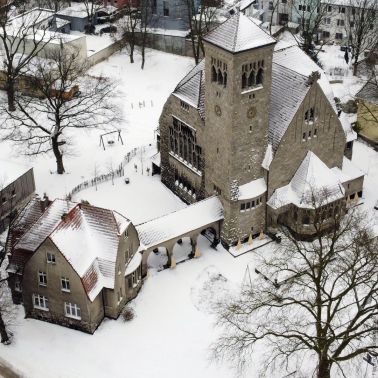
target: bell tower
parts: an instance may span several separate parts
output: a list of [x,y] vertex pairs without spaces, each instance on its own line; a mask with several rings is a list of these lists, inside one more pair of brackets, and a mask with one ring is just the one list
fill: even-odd
[[219,194],[225,210],[225,220],[222,233],[222,239],[228,246],[258,233],[265,227],[265,191],[263,190],[266,179],[266,173],[262,166],[268,143],[268,134],[271,90],[272,59],[275,40],[248,17],[239,12],[204,37],[206,54],[205,65],[205,128],[204,133],[206,146],[204,159],[205,171],[205,190],[207,195]]

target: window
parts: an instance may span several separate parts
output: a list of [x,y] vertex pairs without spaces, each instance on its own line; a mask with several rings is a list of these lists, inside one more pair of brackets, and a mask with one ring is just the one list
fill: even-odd
[[227,64],[218,59],[212,57],[211,60],[212,67],[211,72],[211,78],[212,82],[215,82],[225,87],[227,86]]
[[315,110],[313,107],[309,109],[305,112],[305,117],[304,117],[306,122],[309,123],[314,121],[315,117]]
[[302,138],[303,141],[307,140],[306,139],[306,134],[304,131]]
[[302,8],[302,6],[303,5],[299,4],[298,8],[301,12]]
[[67,302],[65,302],[64,305],[65,312],[65,316],[68,317],[80,320],[81,318],[81,310],[79,306],[78,305]]
[[255,207],[255,203],[254,199],[251,203],[251,207],[254,208]]
[[246,210],[249,211],[251,207],[251,203],[249,202],[247,203],[246,204]]
[[167,1],[163,1],[163,15],[165,16],[169,16],[169,8],[168,3]]
[[242,69],[241,84],[242,90],[249,89],[259,86],[263,86],[263,82],[264,70],[263,71],[264,64],[264,60],[255,62],[242,65]]
[[345,24],[344,20],[340,19],[337,19],[337,26],[344,26]]
[[1,202],[2,200],[2,204],[5,204],[7,201],[5,197],[2,197],[2,198]]
[[180,105],[181,109],[187,112],[189,112],[189,104],[188,104],[185,102],[181,100],[180,103]]
[[47,311],[49,310],[48,303],[48,298],[44,296],[37,294],[33,294],[33,306],[34,308],[42,310]]
[[70,283],[68,278],[64,277],[62,277],[61,280],[61,290],[65,292],[70,292]]
[[240,211],[243,212],[245,211],[245,204],[241,204],[240,207]]
[[322,34],[323,38],[329,38],[330,36],[330,32],[328,31],[323,31]]
[[14,188],[11,193],[12,197],[15,197],[16,196],[16,192]]
[[350,21],[350,27],[352,27],[352,29],[355,25],[354,21]]
[[335,38],[340,40],[343,39],[343,34],[341,33],[336,33],[335,36]]
[[55,256],[54,254],[48,252],[47,255],[47,263],[54,264],[56,263]]
[[285,4],[287,3],[287,0],[281,0],[282,3]]
[[329,25],[330,23],[331,25],[331,18],[326,18],[325,21],[325,23]]
[[317,130],[315,127],[313,136],[316,137],[317,137]]
[[42,286],[47,286],[47,276],[45,272],[43,272],[39,271],[38,275],[39,281],[39,285]]
[[133,272],[131,276],[132,281],[132,285],[134,289],[137,286],[141,279],[141,267],[139,267]]
[[344,13],[345,15],[345,7],[339,7],[339,13]]
[[308,138],[310,139],[312,134],[311,129],[308,133]]
[[329,5],[327,8],[327,12],[332,12],[332,6]]

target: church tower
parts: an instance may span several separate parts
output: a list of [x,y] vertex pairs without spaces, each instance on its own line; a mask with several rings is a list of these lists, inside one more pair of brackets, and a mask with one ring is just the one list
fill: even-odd
[[205,123],[204,130],[205,150],[204,159],[205,175],[204,179],[206,195],[219,194],[225,211],[225,219],[221,238],[228,246],[258,233],[265,228],[266,176],[267,172],[262,167],[267,150],[270,104],[273,48],[276,41],[245,15],[238,13],[208,34],[204,38],[206,56],[205,63]]

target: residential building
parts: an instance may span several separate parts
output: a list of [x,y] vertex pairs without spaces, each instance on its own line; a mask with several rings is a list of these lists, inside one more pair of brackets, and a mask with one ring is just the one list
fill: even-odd
[[14,216],[20,208],[24,206],[26,202],[28,202],[35,192],[35,183],[34,179],[33,168],[10,161],[0,160],[0,233],[7,227],[10,216]]
[[[288,226],[301,238],[311,237],[315,231],[311,219],[314,215],[314,207],[311,203],[311,187],[316,187],[317,192],[325,188],[332,194],[327,204],[336,212],[345,207],[348,199],[362,197],[363,173],[351,168],[351,163],[343,152],[347,150],[350,158],[356,136],[348,122],[339,119],[331,87],[323,71],[297,46],[286,46],[281,44],[275,49],[276,41],[249,18],[238,12],[220,26],[212,31],[204,38],[206,57],[180,81],[164,106],[159,122],[160,165],[162,182],[187,203],[192,203],[215,194],[219,196],[224,209],[224,220],[221,233],[222,244],[228,247],[281,224]],[[318,174],[325,179],[320,181]]]
[[138,251],[139,241],[135,228],[128,219],[114,211],[58,199],[50,203],[45,198],[42,204],[38,199],[33,199],[16,220],[9,239],[11,250],[7,271],[9,275],[8,282],[12,292],[14,303],[23,303],[26,317],[30,317],[93,333],[104,317],[117,318],[125,303],[136,296],[141,286],[141,255]]
[[[321,38],[324,40],[331,40],[341,44],[348,44],[349,40],[349,35],[355,27],[356,18],[355,15],[359,12],[361,12],[361,3],[357,2],[355,6],[353,6],[353,1],[347,0],[323,0],[322,3],[326,8],[326,12],[321,28]],[[375,24],[373,21],[367,32],[371,35],[366,37],[372,43],[376,41],[376,35],[378,32],[378,18],[375,16]]]

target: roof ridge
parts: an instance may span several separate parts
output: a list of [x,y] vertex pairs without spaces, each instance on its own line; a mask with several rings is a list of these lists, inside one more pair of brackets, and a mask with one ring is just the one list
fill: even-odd
[[[294,69],[287,67],[284,65],[273,61],[272,63],[273,65],[277,65],[285,69],[295,73],[300,76],[306,79],[307,81],[308,77],[308,76],[305,75],[294,70]],[[280,49],[279,51],[281,51]]]
[[241,11],[237,12],[237,14],[235,18],[237,17],[236,24],[237,22],[236,27],[236,33],[234,33],[233,50],[235,50],[237,41],[238,34],[240,33],[238,33],[239,29],[238,31],[240,24],[240,12]]
[[166,217],[167,216],[178,212],[188,208],[191,207],[198,205],[203,202],[206,201],[207,201],[213,198],[218,198],[219,200],[219,196],[217,196],[213,195],[213,196],[208,197],[196,202],[189,205],[183,208],[179,209],[173,211],[151,219],[141,223],[135,225],[135,227],[137,227],[155,220]]

